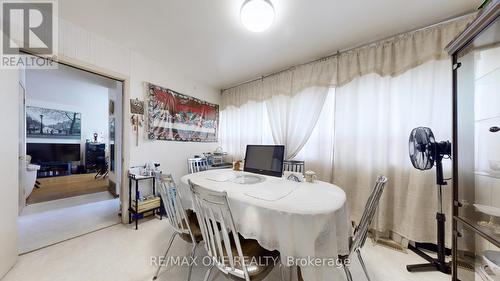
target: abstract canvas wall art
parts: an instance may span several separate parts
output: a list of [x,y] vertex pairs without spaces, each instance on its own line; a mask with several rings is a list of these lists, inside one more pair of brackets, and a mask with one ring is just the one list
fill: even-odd
[[81,138],[81,113],[39,107],[31,106],[26,106],[26,133],[28,138],[56,138],[79,139]]
[[181,94],[169,89],[164,88],[151,84],[147,84],[148,98],[148,138],[156,140],[190,141],[197,142],[216,142],[218,134],[219,107],[218,105],[206,102],[193,97]]

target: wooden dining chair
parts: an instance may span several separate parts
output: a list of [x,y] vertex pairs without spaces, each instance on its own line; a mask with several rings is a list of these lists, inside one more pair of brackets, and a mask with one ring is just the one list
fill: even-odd
[[[244,239],[237,231],[227,196],[227,192],[219,192],[210,190],[194,184],[189,181],[196,213],[204,240],[205,248],[212,261],[212,266],[207,270],[204,280],[208,281],[213,267],[217,267],[219,270],[233,279],[249,281],[256,281],[264,279],[274,267],[274,262],[279,260],[279,252],[267,250],[260,246],[256,240],[250,239]],[[268,261],[268,263],[249,263],[248,261]]]
[[208,162],[206,158],[188,158],[187,162],[188,164],[188,173],[190,174],[198,172],[207,170],[208,168]]
[[[368,233],[370,226],[380,202],[384,187],[388,180],[385,176],[379,176],[373,188],[365,206],[365,209],[359,223],[355,228],[354,234],[354,238],[350,238],[350,242],[349,255],[340,257],[340,258],[345,261],[355,252],[365,274],[368,281],[371,280],[368,273],[367,269],[362,257],[360,249],[364,246]],[[348,267],[344,263],[343,267],[348,281],[352,281],[353,279]]]
[[287,160],[283,162],[283,171],[285,171],[296,172],[304,174],[305,170],[305,161]]
[[[171,175],[165,175],[160,173],[156,175],[159,188],[158,188],[166,214],[167,220],[174,231],[168,243],[168,246],[163,260],[165,262],[169,251],[176,236],[178,236],[185,241],[193,244],[190,257],[194,258],[197,245],[203,240],[203,237],[195,214],[192,210],[185,211],[182,205],[180,194],[178,193],[176,185]],[[159,274],[162,264],[160,263],[153,279],[156,280]],[[192,264],[190,264],[187,280],[190,280],[192,269]]]

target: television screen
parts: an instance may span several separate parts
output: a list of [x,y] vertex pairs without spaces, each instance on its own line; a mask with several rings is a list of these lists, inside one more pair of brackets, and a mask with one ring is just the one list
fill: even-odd
[[80,161],[81,149],[79,144],[60,144],[38,143],[27,143],[27,151],[26,153],[32,157],[32,163],[55,162],[63,162]]
[[244,167],[244,171],[272,176],[281,177],[283,171],[284,149],[284,145],[247,145],[246,152]]

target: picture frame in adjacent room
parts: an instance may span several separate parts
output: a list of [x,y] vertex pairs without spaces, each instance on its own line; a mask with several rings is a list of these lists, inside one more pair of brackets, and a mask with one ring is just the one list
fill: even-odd
[[219,106],[172,90],[147,83],[148,99],[148,138],[152,140],[186,141],[195,142],[217,142],[219,114]]
[[50,138],[73,139],[81,139],[81,113],[62,110],[31,106],[26,106],[26,134],[28,138]]
[[114,115],[113,117],[109,117],[109,140],[113,142],[115,141],[116,129],[116,123]]

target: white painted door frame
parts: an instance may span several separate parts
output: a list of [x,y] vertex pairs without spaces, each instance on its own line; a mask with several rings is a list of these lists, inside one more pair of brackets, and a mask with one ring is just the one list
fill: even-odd
[[25,195],[25,175],[27,163],[26,160],[26,124],[25,120],[26,108],[26,82],[25,69],[20,69],[19,72],[19,142],[19,158],[18,156],[19,164],[18,178],[19,180],[19,207],[18,214],[20,215],[26,204]]
[[[56,61],[59,63],[96,74],[104,76],[122,82],[122,83],[121,126],[120,130],[122,138],[121,143],[121,159],[119,159],[121,164],[121,184],[120,189],[121,215],[122,223],[128,223],[128,174],[127,174],[130,164],[130,143],[129,139],[125,137],[129,135],[131,128],[125,125],[129,123],[129,115],[127,115],[127,110],[129,109],[127,101],[130,99],[130,77],[124,74],[90,64],[86,62],[59,54]],[[24,49],[21,51],[27,53]],[[116,129],[119,129],[117,125]]]

